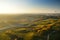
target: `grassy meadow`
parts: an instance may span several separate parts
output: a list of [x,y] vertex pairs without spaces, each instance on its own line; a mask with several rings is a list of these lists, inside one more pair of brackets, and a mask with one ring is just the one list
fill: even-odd
[[60,14],[18,14],[20,15],[16,14],[18,15],[0,15],[0,40],[60,40]]

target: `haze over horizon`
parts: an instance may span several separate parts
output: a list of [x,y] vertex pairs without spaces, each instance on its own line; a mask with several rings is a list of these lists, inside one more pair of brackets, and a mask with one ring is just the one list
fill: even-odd
[[27,14],[31,13],[35,13],[33,14],[38,13],[60,13],[60,0],[0,0],[0,14],[18,14],[16,13],[20,14],[24,14],[29,13]]

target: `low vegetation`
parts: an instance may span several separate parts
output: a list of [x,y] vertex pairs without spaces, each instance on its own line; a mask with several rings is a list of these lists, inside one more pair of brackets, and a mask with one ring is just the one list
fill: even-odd
[[[16,21],[17,19],[16,20],[14,19],[14,21],[12,21],[12,18],[11,21],[9,20],[6,21],[7,23],[4,22],[5,24],[2,23],[3,25],[1,26],[1,24],[0,24],[1,28],[0,28],[0,40],[60,40],[60,17],[59,16],[53,16],[53,17],[49,16],[48,17],[47,16],[36,16],[35,14],[34,16],[28,16],[28,18],[27,19],[25,19],[25,21],[23,20],[23,21],[19,21],[20,19],[18,21]],[[9,28],[6,29],[3,29],[3,28],[8,26]],[[30,20],[32,18],[32,20]],[[27,22],[26,20],[28,20]],[[23,25],[22,27],[21,25]],[[20,22],[22,22],[20,23]],[[3,26],[5,26],[3,27]],[[12,27],[10,28],[10,27]],[[17,18],[18,18],[18,17]],[[30,17],[31,17],[31,18]],[[35,17],[36,17],[36,18]],[[30,18],[30,19],[29,18]],[[34,18],[35,18],[35,19]],[[22,19],[21,20],[22,20]],[[8,21],[8,22],[7,21]],[[18,21],[19,21],[19,22]],[[24,21],[24,22],[23,22]],[[29,21],[30,21],[30,22]],[[0,22],[1,23],[1,22]],[[19,25],[18,24],[19,24]],[[18,26],[17,25],[18,25]],[[3,29],[3,30],[2,30]]]

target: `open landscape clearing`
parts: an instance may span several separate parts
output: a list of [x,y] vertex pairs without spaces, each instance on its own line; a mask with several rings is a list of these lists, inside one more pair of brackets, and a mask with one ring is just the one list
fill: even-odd
[[37,15],[33,14],[28,14],[24,15],[4,15],[0,16],[0,40],[60,40],[60,14],[47,14],[49,15],[43,14],[35,14]]

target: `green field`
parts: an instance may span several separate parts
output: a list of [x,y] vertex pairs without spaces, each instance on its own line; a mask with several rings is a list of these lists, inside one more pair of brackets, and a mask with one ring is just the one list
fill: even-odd
[[60,40],[60,14],[48,14],[50,15],[43,14],[45,15],[41,14],[35,14],[37,15],[33,14],[27,14],[23,15],[4,15],[0,16],[0,40]]

